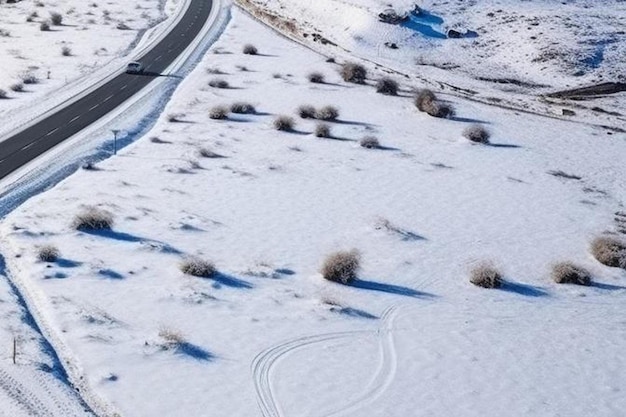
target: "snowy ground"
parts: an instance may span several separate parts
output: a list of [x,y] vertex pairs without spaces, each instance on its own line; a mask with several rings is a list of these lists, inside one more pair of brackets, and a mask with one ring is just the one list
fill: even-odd
[[[382,96],[370,85],[345,84],[325,57],[293,44],[234,9],[231,24],[194,73],[184,80],[152,131],[114,157],[70,177],[46,193],[33,197],[0,224],[1,247],[13,280],[35,304],[60,355],[72,359],[89,390],[121,415],[144,416],[340,416],[357,415],[380,416],[618,416],[626,406],[624,365],[626,271],[600,265],[588,252],[589,241],[600,233],[617,231],[613,213],[624,210],[626,187],[624,134],[607,135],[602,128],[492,107],[442,94],[458,110],[456,119],[435,119],[414,110],[410,90],[422,85],[405,84],[399,97]],[[324,281],[318,271],[326,255],[338,249],[360,249],[364,267],[355,285],[343,286]],[[294,110],[302,104],[338,106],[341,116],[332,126],[333,140],[313,137],[314,121],[298,119]],[[561,259],[576,262],[592,271],[596,284],[590,287],[560,286],[550,281],[550,266]],[[491,260],[504,271],[507,283],[502,290],[483,290],[468,284],[468,269],[482,260]],[[74,216],[90,205],[114,214],[114,230],[104,233],[84,233],[71,229]],[[220,273],[212,280],[183,275],[179,264],[190,255],[214,261]],[[247,100],[258,109],[254,115],[231,115],[224,121],[209,119],[209,108]],[[463,128],[477,121],[491,129],[493,146],[472,145],[462,137]],[[277,114],[293,115],[297,122],[294,132],[276,132],[271,123]],[[56,245],[62,258],[52,264],[35,260],[41,245]],[[363,135],[377,136],[385,148],[372,150],[357,145]],[[325,73],[326,84],[309,84],[307,74],[314,70]],[[245,43],[257,45],[259,56],[241,54]],[[219,77],[231,86],[220,90],[207,85]],[[577,180],[553,174],[559,171],[582,178]],[[201,157],[199,150],[214,152],[214,158]]]

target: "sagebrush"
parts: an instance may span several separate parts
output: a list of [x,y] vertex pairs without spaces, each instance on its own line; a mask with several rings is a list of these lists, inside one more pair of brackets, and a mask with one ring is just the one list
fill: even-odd
[[594,239],[591,243],[590,249],[593,256],[601,263],[608,266],[622,268],[626,269],[626,242],[616,237],[606,236],[601,236]]
[[570,262],[560,262],[553,265],[551,275],[554,282],[561,284],[574,284],[587,286],[591,284],[592,278],[590,272],[585,269]]
[[498,288],[502,286],[503,280],[501,272],[492,264],[489,262],[482,262],[476,266],[471,269],[470,274],[470,282],[475,285],[484,288]]
[[193,276],[207,278],[211,277],[216,274],[217,270],[215,266],[212,262],[198,258],[194,257],[190,257],[182,261],[180,265],[180,270],[185,274]]
[[360,267],[360,254],[358,250],[354,249],[349,251],[341,251],[330,254],[324,261],[321,271],[323,277],[328,280],[344,284],[348,284],[357,279],[358,274]]
[[72,224],[74,229],[79,230],[110,230],[113,225],[113,214],[107,211],[96,207],[87,207],[80,213],[75,216]]
[[347,62],[342,65],[340,73],[344,81],[349,82],[360,84],[364,84],[367,76],[367,71],[364,66],[353,62]]

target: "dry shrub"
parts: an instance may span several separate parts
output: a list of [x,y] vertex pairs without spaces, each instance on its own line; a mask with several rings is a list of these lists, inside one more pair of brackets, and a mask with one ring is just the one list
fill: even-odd
[[378,139],[374,136],[364,136],[360,141],[360,146],[369,149],[375,149],[380,147],[380,144]]
[[587,286],[591,284],[592,278],[590,272],[583,268],[569,262],[561,262],[553,265],[551,275],[554,282],[561,284],[574,284]]
[[316,118],[321,120],[332,121],[337,119],[339,115],[339,111],[336,107],[328,105],[323,107],[316,111],[315,116]]
[[440,118],[446,118],[454,116],[454,110],[452,106],[448,104],[437,101],[432,101],[427,104],[425,112],[433,117]]
[[50,12],[50,20],[53,25],[58,26],[62,25],[63,17],[60,13],[56,12]]
[[321,272],[324,278],[328,280],[344,284],[348,284],[356,279],[360,266],[360,254],[358,250],[354,249],[350,251],[341,251],[330,254],[326,259],[322,267]]
[[171,113],[167,115],[167,120],[172,123],[181,122],[182,120],[185,116],[185,114],[179,113]]
[[376,89],[377,92],[386,95],[391,95],[396,96],[398,91],[398,83],[394,80],[388,77],[384,77],[377,82]]
[[420,111],[425,112],[428,105],[433,102],[437,101],[435,94],[431,90],[427,89],[422,89],[417,92],[415,99],[415,105]]
[[293,130],[295,124],[294,119],[290,117],[285,115],[281,115],[276,117],[273,123],[274,128],[281,131],[288,131]]
[[225,80],[220,78],[216,78],[211,80],[210,80],[208,84],[211,87],[224,89],[229,88],[229,83]]
[[325,123],[319,123],[315,126],[315,130],[314,133],[316,137],[321,138],[330,138],[331,136],[331,129],[329,125]]
[[88,231],[93,230],[110,230],[113,225],[113,216],[110,212],[94,207],[88,207],[82,212],[75,216],[72,224],[74,229],[79,230],[84,230]]
[[323,73],[317,72],[310,72],[307,77],[310,83],[324,83],[325,78]]
[[590,248],[593,256],[601,263],[608,266],[622,268],[626,269],[626,244],[624,241],[614,237],[604,236],[595,238],[592,242]]
[[463,132],[463,136],[472,142],[484,144],[489,144],[490,132],[482,126],[477,124],[475,124],[467,127]]
[[37,257],[39,261],[46,262],[54,262],[60,257],[60,252],[56,246],[48,244],[49,245],[44,245],[38,248],[37,253]]
[[40,27],[40,31],[50,31],[51,29],[50,23],[47,21],[43,21],[45,22],[41,22]]
[[228,113],[229,112],[227,107],[222,105],[218,105],[210,109],[209,114],[210,119],[221,120],[227,119]]
[[297,108],[297,113],[300,117],[304,119],[308,119],[315,118],[316,116],[316,109],[311,105],[302,105]]
[[250,44],[246,44],[243,48],[243,53],[249,55],[256,55],[258,54],[258,50],[257,49],[254,45]]
[[72,51],[70,47],[66,46],[63,46],[61,50],[62,57],[63,56],[70,56],[72,55]]
[[36,75],[30,72],[25,72],[20,76],[23,83],[28,85],[37,84],[39,83],[39,80]]
[[195,257],[191,257],[186,259],[181,262],[180,266],[180,270],[185,274],[198,277],[208,278],[213,276],[217,271],[216,267],[212,262],[201,259]]
[[17,92],[23,92],[24,90],[24,84],[20,82],[18,82],[13,84],[9,87],[12,91]]
[[159,333],[159,337],[163,339],[163,343],[161,345],[162,348],[167,349],[174,349],[179,347],[187,343],[185,338],[182,333],[178,330],[173,329],[165,327],[160,329]]
[[255,108],[252,104],[245,102],[236,102],[231,105],[230,109],[232,113],[241,114],[253,114],[257,113]]
[[204,147],[198,149],[198,154],[200,157],[207,158],[222,158],[223,156],[209,149],[209,148]]
[[7,98],[7,94],[6,90],[0,88],[0,99],[5,99]]
[[342,65],[340,73],[344,81],[349,82],[360,84],[364,84],[367,76],[367,72],[364,66],[353,62],[347,62]]
[[484,262],[471,269],[470,273],[470,282],[475,285],[485,288],[497,288],[501,287],[503,280],[502,275],[495,266],[488,262]]

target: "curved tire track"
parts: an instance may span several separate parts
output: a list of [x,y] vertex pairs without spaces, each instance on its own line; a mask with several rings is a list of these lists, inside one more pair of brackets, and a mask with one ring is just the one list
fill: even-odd
[[21,408],[25,411],[27,415],[47,417],[55,415],[51,410],[46,407],[43,402],[38,399],[32,392],[3,369],[0,369],[0,387],[6,394],[10,398]]
[[[257,397],[257,401],[261,410],[263,417],[283,417],[283,412],[273,392],[272,371],[278,360],[287,355],[307,346],[332,340],[354,337],[358,335],[365,335],[372,332],[363,330],[331,333],[301,337],[279,344],[267,349],[256,356],[252,363],[252,371]],[[347,405],[326,415],[328,417],[341,415],[352,412],[377,399],[387,388],[393,380],[397,367],[397,357],[393,335],[393,323],[397,314],[397,307],[393,306],[385,310],[382,316],[383,325],[375,332],[379,339],[380,352],[378,367],[372,380],[358,397],[354,399]]]

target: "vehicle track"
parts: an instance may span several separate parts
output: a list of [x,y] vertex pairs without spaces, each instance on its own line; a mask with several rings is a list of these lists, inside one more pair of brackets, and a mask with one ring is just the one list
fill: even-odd
[[[263,417],[280,417],[284,416],[280,403],[276,398],[273,391],[272,376],[273,370],[279,359],[298,350],[311,345],[339,339],[349,338],[371,334],[372,331],[362,330],[322,334],[302,337],[278,344],[265,350],[256,356],[252,363],[252,371],[257,397],[257,401],[261,410]],[[381,318],[384,323],[375,332],[379,340],[379,361],[377,369],[371,381],[360,394],[346,405],[324,416],[328,417],[342,415],[352,412],[377,399],[387,388],[393,380],[397,367],[397,357],[393,335],[393,324],[398,311],[397,307],[393,306],[385,310]]]
[[37,396],[6,371],[0,368],[0,387],[9,398],[20,408],[24,410],[27,415],[48,417],[51,416],[58,415],[58,413],[53,413],[43,402],[39,400]]

